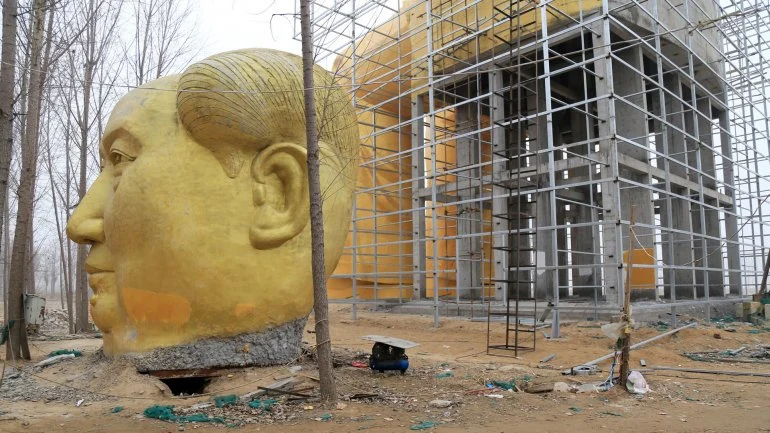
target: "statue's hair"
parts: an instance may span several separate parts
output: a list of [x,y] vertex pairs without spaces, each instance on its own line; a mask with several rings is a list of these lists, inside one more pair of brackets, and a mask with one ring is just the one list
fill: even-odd
[[[302,69],[302,59],[296,55],[269,49],[244,49],[214,55],[190,66],[180,77],[177,90],[177,110],[181,122],[196,141],[214,152],[229,176],[236,177],[247,157],[273,143],[283,142],[306,143]],[[347,92],[334,85],[333,76],[317,65],[314,70],[317,121],[320,140],[328,145],[342,173],[353,175],[356,165],[359,138],[355,114]]]

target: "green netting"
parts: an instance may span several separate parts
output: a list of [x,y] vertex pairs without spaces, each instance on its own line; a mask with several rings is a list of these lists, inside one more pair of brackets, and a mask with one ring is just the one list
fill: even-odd
[[0,328],[0,345],[4,344],[8,340],[10,327],[11,328],[15,324],[15,320],[9,320],[7,324]]
[[166,421],[186,423],[187,422],[207,422],[224,424],[226,420],[216,417],[210,417],[206,414],[200,413],[190,415],[180,416],[175,415],[173,411],[174,406],[153,405],[144,410],[144,417]]
[[264,411],[270,411],[273,405],[277,404],[277,400],[273,399],[266,399],[262,400],[255,400],[249,403],[249,407],[257,409],[261,409]]
[[82,356],[82,352],[78,350],[70,349],[59,349],[61,350],[56,350],[49,353],[47,357],[51,357],[61,355],[71,354],[75,356],[75,357],[79,357]]
[[217,396],[214,399],[216,407],[220,408],[236,404],[238,401],[238,397],[232,393],[231,395]]
[[410,425],[410,430],[424,430],[436,427],[440,424],[439,422],[429,421],[423,421],[419,423],[414,425]]

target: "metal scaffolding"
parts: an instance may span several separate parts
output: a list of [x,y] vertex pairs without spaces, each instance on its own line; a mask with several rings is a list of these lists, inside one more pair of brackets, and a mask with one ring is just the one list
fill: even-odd
[[[312,8],[317,61],[335,73],[338,85],[350,90],[357,111],[362,144],[353,222],[344,255],[329,284],[334,302],[351,303],[354,317],[359,304],[399,304],[432,310],[437,325],[442,314],[501,312],[518,326],[526,309],[536,329],[539,319],[531,314],[535,301],[547,302],[552,337],[558,337],[560,313],[588,316],[617,311],[626,290],[630,290],[638,311],[663,305],[674,313],[683,306],[719,304],[757,293],[768,249],[769,137],[770,12],[768,0],[545,0],[317,0]],[[627,253],[634,248],[630,287],[624,287]],[[635,236],[629,239],[630,206],[637,205]]]

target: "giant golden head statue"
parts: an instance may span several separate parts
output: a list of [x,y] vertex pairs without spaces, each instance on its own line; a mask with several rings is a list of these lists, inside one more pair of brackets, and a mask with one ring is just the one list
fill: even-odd
[[[301,57],[268,49],[248,49],[214,55],[189,67],[184,73],[155,80],[127,93],[114,108],[99,146],[103,169],[70,219],[66,232],[73,241],[91,246],[85,265],[92,291],[91,316],[104,336],[104,351],[109,355],[129,354],[144,359],[148,370],[284,362],[298,353],[305,321],[313,303],[304,106]],[[332,77],[320,67],[314,68],[318,116],[327,274],[332,272],[341,255],[350,220],[359,142],[355,116],[347,92],[335,86]]]

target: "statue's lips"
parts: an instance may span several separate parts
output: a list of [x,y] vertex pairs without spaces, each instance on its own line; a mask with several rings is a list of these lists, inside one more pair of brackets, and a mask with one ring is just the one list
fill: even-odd
[[103,273],[108,273],[115,272],[112,270],[102,269],[98,267],[93,266],[86,262],[85,267],[86,272],[91,275]]
[[111,254],[104,244],[94,244],[91,248],[85,263],[85,269],[87,273],[92,275],[102,273],[114,272],[114,269],[112,265],[112,259]]

